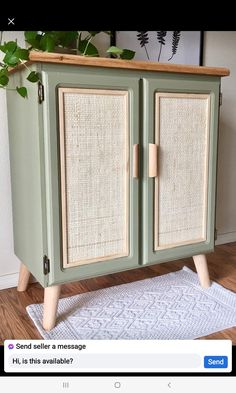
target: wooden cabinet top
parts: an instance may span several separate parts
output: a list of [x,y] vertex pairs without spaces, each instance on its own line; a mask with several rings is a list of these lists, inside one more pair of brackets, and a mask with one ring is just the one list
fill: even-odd
[[84,66],[126,69],[153,71],[172,73],[193,74],[204,75],[218,76],[220,77],[227,76],[231,73],[228,68],[220,67],[193,66],[191,65],[169,64],[160,63],[156,62],[151,62],[130,60],[110,59],[112,58],[87,57],[69,54],[49,53],[32,51],[30,54],[30,63],[45,63],[66,64]]

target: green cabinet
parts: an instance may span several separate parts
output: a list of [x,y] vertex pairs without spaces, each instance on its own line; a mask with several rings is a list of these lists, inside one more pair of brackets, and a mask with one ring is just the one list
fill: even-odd
[[[220,78],[229,72],[225,69],[191,67],[102,59],[81,59],[75,56],[34,55],[31,68],[41,74],[42,86],[28,84],[29,100],[24,100],[13,91],[9,91],[7,96],[8,110],[15,252],[22,262],[19,290],[26,289],[29,271],[46,289],[45,302],[50,302],[52,291],[58,300],[59,284],[190,256],[204,258],[204,253],[214,250],[214,231],[218,110]],[[50,329],[55,324],[56,302],[54,300],[51,313],[45,316],[44,327]],[[11,76],[11,85],[19,85],[24,71],[20,70]]]

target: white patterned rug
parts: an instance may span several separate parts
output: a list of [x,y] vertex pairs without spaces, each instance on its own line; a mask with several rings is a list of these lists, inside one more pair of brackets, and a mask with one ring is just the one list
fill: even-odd
[[49,332],[44,331],[41,323],[43,310],[43,304],[35,304],[27,306],[27,311],[44,339],[192,339],[207,335],[236,325],[236,294],[215,283],[208,289],[202,289],[199,284],[197,275],[185,266],[182,270],[153,278],[115,286],[62,299],[59,302],[57,326]]

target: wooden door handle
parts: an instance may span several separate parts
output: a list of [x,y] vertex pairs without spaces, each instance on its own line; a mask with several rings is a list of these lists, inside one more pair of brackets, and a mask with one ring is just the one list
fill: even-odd
[[134,144],[133,147],[133,176],[134,178],[138,178],[139,176],[139,144]]
[[158,161],[157,157],[158,147],[156,144],[153,144],[149,143],[149,177],[157,177],[158,173]]

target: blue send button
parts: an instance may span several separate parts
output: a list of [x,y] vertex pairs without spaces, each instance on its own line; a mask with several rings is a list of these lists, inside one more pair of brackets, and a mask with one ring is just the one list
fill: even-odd
[[204,356],[204,368],[227,368],[228,366],[228,357],[226,356]]

